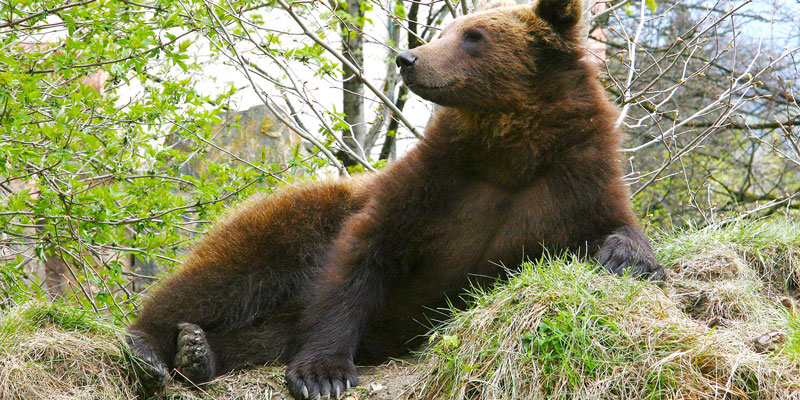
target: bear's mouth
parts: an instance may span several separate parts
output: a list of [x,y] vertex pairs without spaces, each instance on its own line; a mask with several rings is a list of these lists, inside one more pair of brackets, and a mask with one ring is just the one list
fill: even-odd
[[439,84],[426,84],[418,82],[406,82],[406,85],[412,90],[416,89],[429,90],[438,90],[447,88],[451,86],[452,82],[450,82]]

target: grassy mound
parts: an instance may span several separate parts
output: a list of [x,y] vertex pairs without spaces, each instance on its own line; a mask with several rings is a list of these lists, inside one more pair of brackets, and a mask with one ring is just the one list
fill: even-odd
[[[123,327],[110,325],[90,311],[81,310],[62,304],[33,301],[0,315],[0,399],[116,399],[125,400],[137,398],[137,391],[132,378],[129,358],[122,340]],[[280,399],[286,397],[282,382],[282,370],[266,367],[222,377],[210,385],[198,389],[182,385],[171,385],[159,398],[181,400],[206,399]]]
[[[432,335],[429,345],[413,368],[396,362],[387,367],[362,369],[363,385],[347,394],[349,400],[409,398],[444,399],[678,399],[733,398],[783,399],[800,397],[800,316],[794,299],[800,294],[800,225],[789,221],[771,220],[664,235],[655,239],[659,258],[669,270],[669,281],[662,286],[610,275],[589,264],[568,257],[528,264],[506,284],[493,290],[475,294],[472,308],[455,314],[451,322]],[[122,342],[122,327],[110,325],[93,314],[58,304],[34,302],[0,313],[0,399],[58,398],[63,399],[135,399]],[[172,384],[160,398],[181,400],[198,399],[287,399],[281,367],[266,367],[230,374],[198,389]]]
[[491,292],[476,294],[474,308],[456,314],[453,320],[433,337],[421,366],[432,371],[416,386],[412,397],[450,399],[654,399],[737,398],[783,399],[800,397],[800,329],[792,295],[797,292],[800,263],[800,237],[797,224],[786,221],[740,223],[723,228],[710,228],[656,239],[658,256],[669,270],[669,280],[663,287],[598,272],[596,267],[569,258],[529,264],[507,284]]
[[0,316],[0,399],[129,399],[136,396],[128,384],[127,370],[119,336],[121,329],[104,323],[90,312],[55,304],[33,302],[14,308]]

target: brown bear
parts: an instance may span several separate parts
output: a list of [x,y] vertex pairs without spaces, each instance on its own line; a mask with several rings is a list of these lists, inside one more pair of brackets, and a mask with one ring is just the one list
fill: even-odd
[[536,5],[494,8],[453,20],[435,41],[396,56],[406,85],[418,95],[442,106],[429,123],[424,139],[402,159],[375,174],[351,180],[311,184],[250,201],[217,225],[193,250],[183,267],[151,293],[137,320],[129,329],[129,345],[146,362],[141,369],[154,389],[165,382],[169,367],[197,383],[248,364],[285,363],[288,388],[296,398],[338,397],[358,380],[354,363],[375,363],[408,350],[430,327],[427,313],[449,304],[463,305],[459,296],[472,284],[491,283],[523,260],[554,252],[571,251],[595,257],[607,270],[658,280],[665,275],[634,218],[618,155],[620,135],[614,124],[618,114],[596,79],[597,71],[584,59],[580,23],[582,0],[540,0]]

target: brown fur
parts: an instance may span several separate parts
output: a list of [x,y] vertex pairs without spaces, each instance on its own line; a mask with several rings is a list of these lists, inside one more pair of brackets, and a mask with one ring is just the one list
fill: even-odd
[[339,394],[357,381],[354,362],[375,362],[406,351],[430,326],[431,310],[456,301],[470,283],[490,282],[527,258],[538,258],[545,252],[574,251],[595,256],[608,270],[658,279],[664,276],[635,220],[617,156],[621,134],[613,126],[617,113],[604,94],[592,67],[582,60],[579,37],[580,1],[541,0],[537,6],[498,7],[453,21],[436,41],[397,56],[406,84],[420,96],[445,106],[432,118],[423,141],[404,158],[379,173],[358,180],[309,185],[251,201],[221,223],[192,251],[183,268],[152,293],[136,323],[130,327],[132,349],[160,370],[175,367],[200,382],[248,363],[287,362],[287,381],[294,396],[302,398]]

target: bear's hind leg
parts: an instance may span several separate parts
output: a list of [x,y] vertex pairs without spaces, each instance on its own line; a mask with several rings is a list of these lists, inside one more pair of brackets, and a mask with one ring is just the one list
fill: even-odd
[[292,354],[292,338],[297,335],[297,328],[292,317],[284,315],[275,315],[265,321],[259,322],[254,325],[224,332],[206,331],[205,335],[215,360],[215,374],[220,375],[244,367],[252,365],[257,366],[272,363],[286,363],[290,354]]
[[168,381],[169,376],[167,367],[158,357],[149,343],[144,338],[142,334],[137,332],[129,332],[125,338],[126,344],[135,358],[130,361],[133,367],[135,382],[138,382],[139,390],[141,393],[147,396],[159,391],[165,387]]
[[180,323],[176,325],[177,335],[173,335],[173,355],[169,365],[160,358],[146,339],[148,335],[131,329],[126,338],[127,345],[136,358],[133,362],[135,377],[139,383],[142,395],[148,396],[159,391],[165,387],[169,379],[169,368],[174,368],[179,376],[194,384],[201,384],[209,381],[220,375],[248,365],[261,365],[273,362],[285,362],[290,352],[290,339],[295,331],[295,318],[291,314],[272,315],[265,322],[228,331],[207,331],[192,323]]
[[273,316],[269,321],[228,331],[203,330],[200,326],[190,323],[177,324],[179,331],[176,341],[176,348],[173,365],[179,376],[194,384],[202,384],[233,370],[250,365],[261,365],[278,361],[284,361],[289,351],[290,338],[295,330],[293,320],[284,316]]

